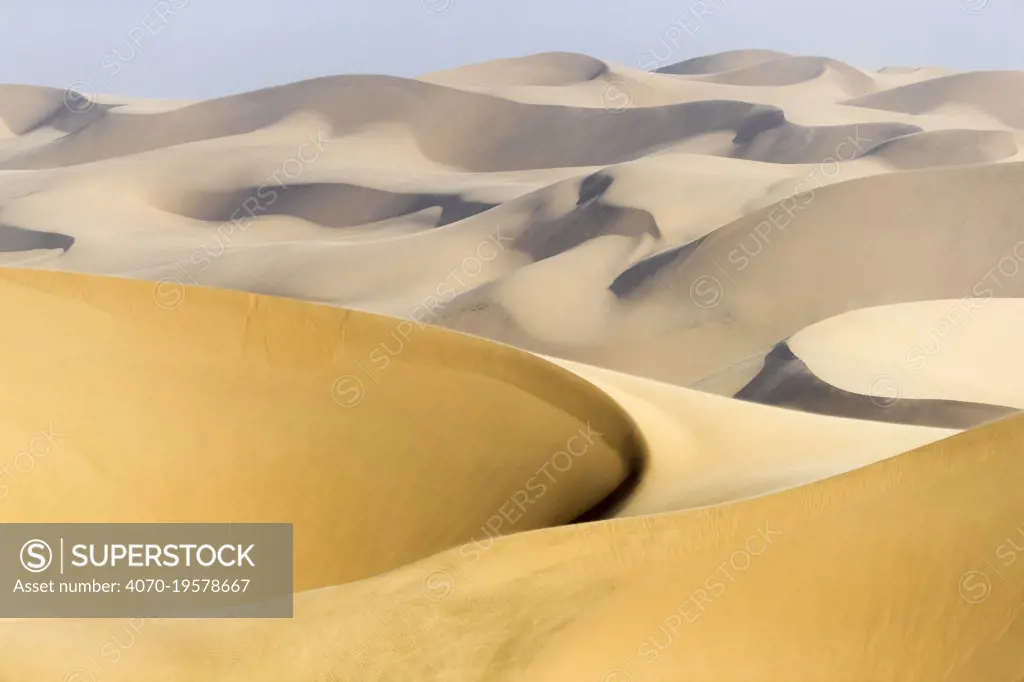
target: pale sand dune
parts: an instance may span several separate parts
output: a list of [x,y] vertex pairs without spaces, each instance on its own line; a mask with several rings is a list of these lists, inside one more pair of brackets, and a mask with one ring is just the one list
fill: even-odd
[[1016,365],[1024,333],[1024,299],[965,298],[953,300],[923,301],[855,310],[808,327],[789,339],[788,345],[816,376],[833,385],[852,392],[897,400],[942,399],[1007,406],[1024,410],[1024,394],[1021,389],[1024,373]]
[[[892,303],[879,283],[876,296],[815,310],[801,281],[783,295],[797,315],[755,322],[742,315],[737,332],[714,321],[733,317],[730,300],[709,310],[688,303],[706,275],[730,287],[749,252],[788,271],[796,240],[819,259],[837,243],[821,229],[844,214],[846,238],[857,239],[864,222],[908,247],[900,255],[872,265],[873,278],[851,273],[862,288],[878,277],[897,277],[928,229],[913,206],[964,197],[964,209],[935,211],[935,225],[948,224],[962,240],[971,232],[957,217],[968,207],[978,224],[1015,196],[1011,181],[996,184],[1006,196],[971,207],[973,190],[961,190],[959,177],[879,178],[886,200],[870,186],[859,192],[848,181],[907,168],[1013,161],[1019,138],[1008,130],[942,129],[942,117],[903,115],[837,104],[826,87],[811,105],[779,95],[787,87],[716,85],[737,95],[736,101],[693,101],[641,109],[605,110],[597,90],[587,108],[558,105],[577,85],[542,86],[549,105],[504,100],[498,84],[486,95],[435,84],[380,77],[334,77],[148,113],[135,101],[110,109],[77,133],[6,161],[12,167],[66,164],[144,149],[151,151],[44,171],[6,173],[0,182],[1,220],[10,227],[69,236],[76,245],[66,252],[33,252],[36,266],[198,283],[295,297],[403,316],[429,306],[429,321],[514,343],[534,350],[683,384],[703,379],[771,346],[808,324],[862,305]],[[580,55],[558,54],[473,66],[467,77],[509,71],[516,83],[593,63]],[[899,300],[961,295],[935,268]],[[496,233],[513,240],[484,263],[475,252]],[[673,101],[684,78],[662,74],[650,83]],[[682,286],[666,286],[674,254],[695,254],[681,272]],[[987,183],[986,174],[1012,171],[983,167],[956,170],[968,184]],[[781,55],[769,62],[794,69],[827,62]],[[704,345],[712,338],[713,352],[679,353],[680,344]],[[920,75],[876,74],[880,85]],[[859,241],[861,251],[881,248],[877,237]],[[270,187],[275,201],[250,202]],[[563,283],[575,267],[583,268],[571,287]],[[2,262],[24,264],[24,255],[8,255]],[[923,188],[887,190],[898,182]],[[705,257],[717,242],[718,256]]]
[[533,86],[560,86],[597,79],[608,72],[607,63],[584,55],[564,52],[551,52],[510,59],[504,59],[432,73],[418,78],[422,81],[458,87],[467,86],[495,87],[528,85]]
[[732,71],[787,58],[793,55],[769,50],[736,50],[690,59],[657,69],[662,73],[677,75],[694,75],[709,74]]
[[[957,73],[929,67],[868,71],[830,59],[753,50],[699,57],[650,73],[574,53],[549,53],[468,66],[418,77],[333,76],[201,102],[156,101],[0,85],[0,266],[0,308],[8,331],[0,341],[0,459],[50,424],[61,436],[59,455],[40,463],[0,500],[0,520],[285,520],[295,523],[296,619],[288,621],[150,621],[113,667],[95,656],[125,625],[114,621],[0,621],[0,679],[199,681],[578,680],[582,682],[763,681],[1017,682],[1023,677],[1024,508],[1016,491],[1023,421],[1010,415],[1024,406],[1017,301],[1024,298],[1020,192],[1024,179],[1021,72]],[[956,300],[980,305],[966,326],[948,316]],[[729,578],[715,572],[738,556],[746,562]]]
[[958,429],[969,429],[1016,414],[1020,410],[1008,406],[935,397],[913,399],[901,397],[901,380],[905,378],[890,374],[876,375],[871,381],[869,390],[864,393],[849,391],[822,380],[783,341],[765,356],[762,370],[732,396],[742,400],[825,415],[892,423]]
[[61,115],[66,115],[70,113],[65,106],[64,92],[58,89],[21,85],[0,85],[0,118],[11,135],[17,136],[27,133],[38,127],[49,124]]
[[[767,87],[789,86],[812,81],[831,81],[843,91],[853,96],[862,95],[876,88],[875,80],[868,74],[836,60],[816,57],[784,57],[708,76],[706,80],[729,85]],[[815,83],[820,87],[823,83]]]
[[851,105],[916,114],[933,110],[943,105],[953,103],[970,105],[992,116],[1013,128],[1024,129],[1024,71],[992,71],[949,75],[866,96],[850,101]]
[[917,133],[884,142],[870,150],[869,156],[883,160],[897,170],[906,170],[945,166],[988,163],[1012,159],[1020,154],[1022,137],[1005,131],[957,130],[942,130]]

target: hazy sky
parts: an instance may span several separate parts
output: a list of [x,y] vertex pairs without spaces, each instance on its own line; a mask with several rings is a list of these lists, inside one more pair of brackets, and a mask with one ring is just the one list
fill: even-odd
[[491,0],[138,0],[3,0],[5,18],[0,24],[0,82],[27,83],[151,97],[210,97],[317,76],[342,73],[378,73],[409,76],[482,60],[556,50],[579,52],[633,67],[652,64],[654,54],[665,63],[729,49],[764,48],[799,54],[830,56],[862,67],[939,65],[960,69],[1024,69],[1024,0]]

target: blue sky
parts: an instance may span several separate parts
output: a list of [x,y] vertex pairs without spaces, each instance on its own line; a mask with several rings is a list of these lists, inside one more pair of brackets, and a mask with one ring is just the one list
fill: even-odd
[[761,48],[832,57],[863,67],[938,65],[964,70],[1024,68],[1024,0],[616,0],[514,0],[386,0],[355,3],[344,0],[107,0],[95,3],[66,0],[4,0],[5,19],[0,22],[0,82],[25,83],[149,97],[212,97],[311,77],[342,73],[377,73],[410,76],[477,61],[555,50],[580,52],[633,67],[649,62],[652,49],[663,57],[671,44],[671,62],[729,49]]

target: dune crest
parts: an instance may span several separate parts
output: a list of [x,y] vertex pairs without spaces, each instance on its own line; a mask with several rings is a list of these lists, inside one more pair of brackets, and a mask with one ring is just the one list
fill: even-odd
[[660,68],[658,72],[676,75],[701,75],[732,71],[751,67],[790,57],[791,55],[769,50],[734,50],[701,57],[697,57]]

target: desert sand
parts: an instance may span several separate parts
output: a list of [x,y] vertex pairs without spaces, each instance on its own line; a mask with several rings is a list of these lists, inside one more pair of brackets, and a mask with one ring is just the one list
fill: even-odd
[[[1018,681],[1024,676],[1024,504],[1018,492],[1024,443],[1023,275],[1024,73],[898,68],[870,71],[830,59],[754,50],[701,57],[647,72],[577,54],[552,53],[466,66],[413,79],[361,75],[324,78],[201,102],[152,102],[109,96],[93,99],[30,85],[0,85],[0,315],[8,324],[0,343],[0,466],[6,474],[0,521],[174,521],[294,523],[295,618],[284,620],[0,620],[0,680],[130,681],[514,680],[608,682]],[[54,445],[27,470],[11,471],[11,456],[42,431]]]

